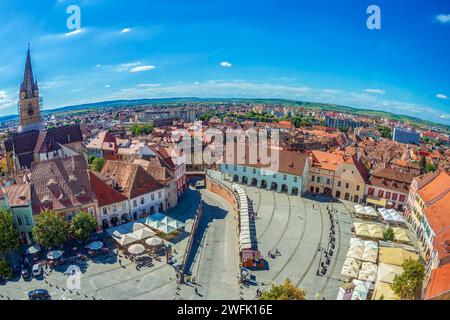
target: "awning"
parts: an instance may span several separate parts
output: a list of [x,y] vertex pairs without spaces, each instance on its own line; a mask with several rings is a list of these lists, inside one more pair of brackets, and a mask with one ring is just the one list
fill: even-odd
[[369,203],[385,207],[386,205],[387,200],[383,198],[379,198],[369,197],[367,199],[367,203]]

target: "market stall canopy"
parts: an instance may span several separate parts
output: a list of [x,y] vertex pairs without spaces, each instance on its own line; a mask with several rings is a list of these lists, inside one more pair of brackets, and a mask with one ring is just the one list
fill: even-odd
[[367,300],[367,299],[371,284],[370,282],[355,279],[352,281],[355,285],[351,299],[352,300]]
[[419,259],[419,255],[417,253],[406,250],[402,248],[397,247],[391,248],[393,247],[380,247],[379,250],[379,262],[391,265],[399,266],[400,267],[402,265],[405,260],[410,259],[417,260]]
[[359,260],[361,260],[363,255],[364,248],[363,247],[355,246],[349,249],[347,253],[347,257],[353,258]]
[[378,254],[378,249],[367,247],[366,246],[362,255],[361,260],[367,262],[375,263],[377,262]]
[[408,235],[407,230],[400,228],[392,228],[394,233],[394,240],[398,242],[409,243],[411,242],[410,238]]
[[367,262],[363,262],[360,270],[359,273],[358,279],[364,281],[375,282],[377,277],[377,265],[373,263]]
[[157,230],[167,235],[173,233],[173,232],[177,231],[177,229],[166,224],[162,224],[158,229],[157,227]]
[[378,210],[381,215],[383,218],[383,220],[389,223],[405,223],[405,221],[403,217],[394,209],[379,208]]
[[363,207],[364,206],[357,204],[359,205],[355,205],[355,213],[359,215],[376,218],[378,217],[378,215],[373,207],[369,206]]
[[136,237],[136,238],[140,240],[144,240],[153,236],[154,236],[154,234],[150,229],[145,227],[146,228],[143,228],[133,232],[132,235]]

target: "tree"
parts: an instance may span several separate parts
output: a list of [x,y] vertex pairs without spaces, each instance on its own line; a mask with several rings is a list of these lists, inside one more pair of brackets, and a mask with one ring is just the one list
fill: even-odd
[[69,229],[71,234],[75,239],[79,240],[84,241],[88,240],[92,232],[96,230],[97,226],[97,222],[94,216],[87,212],[81,212],[74,217],[71,222]]
[[13,215],[9,211],[4,209],[0,211],[0,253],[7,253],[20,247],[20,241],[19,234],[17,230],[13,224]]
[[2,259],[0,259],[0,278],[9,279],[13,277],[13,271],[10,263],[8,259],[4,258]]
[[32,232],[34,238],[36,242],[47,248],[55,247],[60,245],[67,240],[68,232],[68,224],[61,215],[53,211],[45,211],[37,216],[35,220],[35,225]]
[[287,278],[284,284],[280,285],[272,285],[270,291],[265,292],[261,294],[260,300],[305,300],[305,295],[306,295],[305,291],[296,287],[292,284],[291,280]]
[[100,172],[102,169],[105,163],[105,160],[102,158],[96,158],[92,160],[91,168],[95,171]]
[[147,135],[152,133],[154,129],[154,126],[150,124],[135,124],[131,127],[131,131],[134,136],[139,136],[145,134]]
[[403,300],[414,300],[420,298],[420,294],[422,286],[423,281],[425,277],[425,269],[423,265],[417,260],[409,258],[402,263],[403,273],[400,275],[396,275],[392,284],[391,287],[395,294]]
[[389,226],[383,234],[384,240],[387,241],[393,241],[394,239],[394,232],[392,228],[390,227]]
[[0,167],[0,171],[3,176],[7,173],[8,169],[7,168],[7,162],[6,158],[5,158],[1,160]]
[[437,169],[435,165],[431,163],[427,163],[424,168],[425,172],[427,173],[431,172],[435,172]]

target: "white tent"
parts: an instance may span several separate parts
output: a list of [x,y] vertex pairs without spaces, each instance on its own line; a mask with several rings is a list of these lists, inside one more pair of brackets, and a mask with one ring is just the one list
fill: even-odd
[[358,279],[364,281],[375,282],[377,277],[377,265],[373,263],[367,262],[363,262],[360,270],[359,273]]
[[366,281],[362,281],[355,279],[353,280],[353,284],[355,284],[355,287],[352,295],[351,300],[367,300],[368,292],[369,292],[371,283]]
[[140,240],[144,240],[148,238],[153,236],[154,234],[150,229],[145,227],[146,228],[140,229],[134,232],[131,234]]
[[161,225],[158,229],[158,230],[167,235],[168,234],[170,234],[176,231],[177,229],[166,224]]
[[361,260],[367,262],[375,263],[377,262],[378,254],[378,249],[367,247],[366,246],[362,255]]
[[355,246],[349,249],[347,253],[347,257],[359,260],[361,260],[363,255],[364,249],[363,247]]

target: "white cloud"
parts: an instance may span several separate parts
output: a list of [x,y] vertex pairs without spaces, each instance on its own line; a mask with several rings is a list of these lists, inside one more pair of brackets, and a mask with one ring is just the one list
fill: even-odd
[[375,94],[379,94],[381,95],[385,93],[385,90],[377,89],[365,89],[364,91],[368,93]]
[[449,97],[447,95],[440,93],[436,95],[437,98],[445,100],[449,99]]
[[132,29],[130,28],[125,28],[121,30],[121,33],[128,33],[132,31]]
[[155,69],[155,66],[149,65],[144,65],[146,66],[141,66],[135,67],[130,69],[130,72],[134,73],[139,72],[147,71]]
[[106,88],[110,88],[112,86],[108,85],[103,86]]
[[230,62],[224,61],[220,63],[220,66],[228,68],[232,67],[232,64]]
[[444,24],[446,23],[450,23],[450,14],[439,14],[441,15],[437,15],[435,19],[439,22]]
[[86,31],[85,29],[79,29],[75,30],[71,32],[66,33],[64,34],[66,38],[67,37],[72,37],[76,35],[80,34]]
[[159,87],[162,85],[160,84],[139,84],[138,87]]

